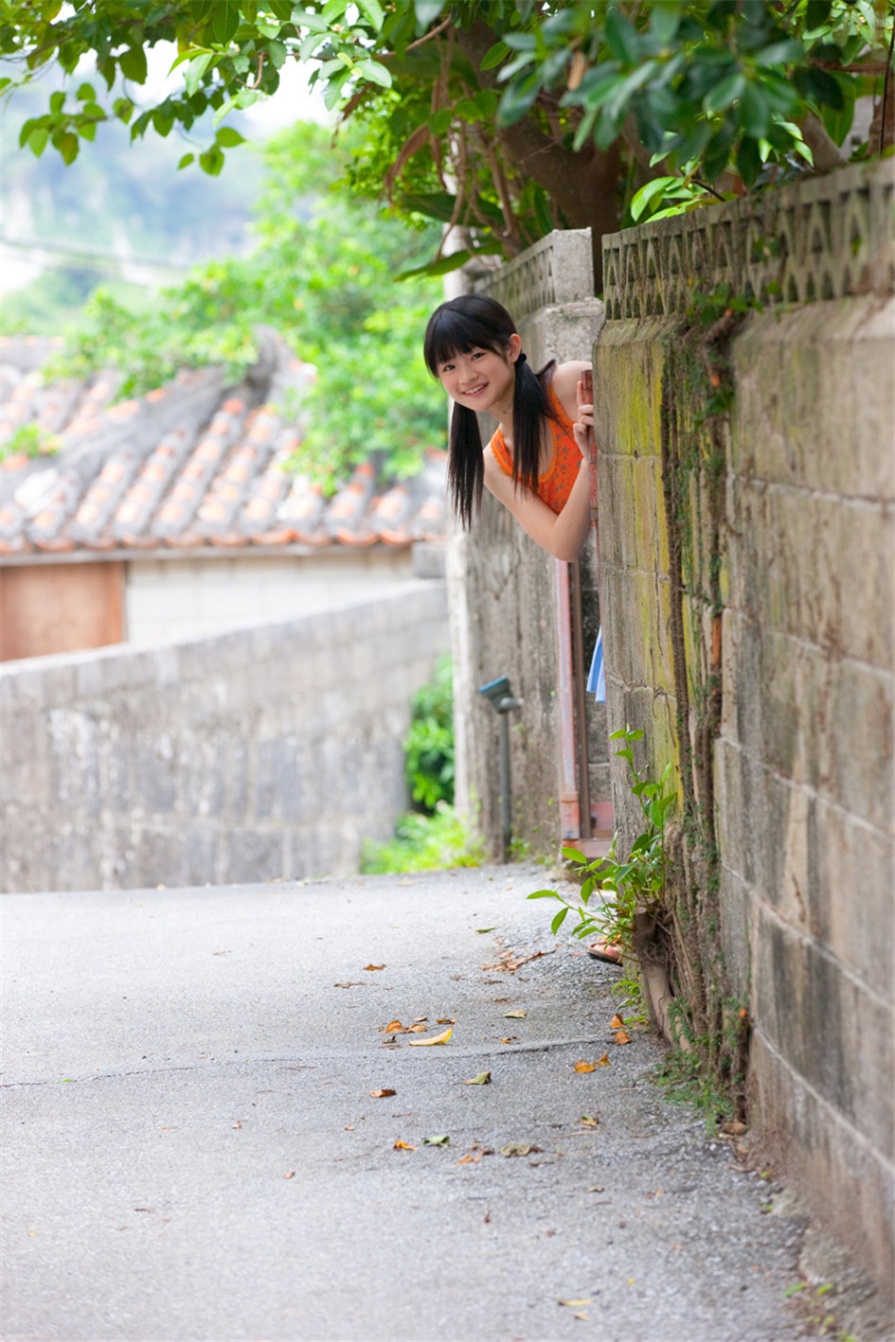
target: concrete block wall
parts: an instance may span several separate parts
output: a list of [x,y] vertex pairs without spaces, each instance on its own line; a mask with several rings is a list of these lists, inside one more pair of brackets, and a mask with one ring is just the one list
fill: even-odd
[[[891,161],[807,181],[769,196],[654,224],[604,240],[607,320],[596,349],[602,548],[610,727],[629,721],[645,728],[654,768],[672,759],[683,778],[692,742],[679,737],[680,690],[705,686],[714,654],[720,653],[721,712],[710,755],[714,834],[717,840],[723,988],[747,1005],[752,1028],[748,1073],[751,1124],[769,1159],[793,1178],[816,1217],[841,1237],[891,1300],[895,1234],[895,1059],[895,871],[893,747],[895,696],[895,176]],[[707,606],[700,562],[683,577],[671,570],[662,435],[688,429],[667,412],[688,399],[676,358],[694,286],[704,295],[723,282],[763,303],[732,340],[733,410],[725,445],[720,563],[721,623]],[[625,778],[613,775],[616,816],[632,835],[635,819]],[[672,597],[684,599],[684,679],[672,643]]]
[[[456,532],[449,541],[448,560],[455,690],[458,806],[473,817],[495,854],[500,850],[501,826],[498,784],[498,717],[477,687],[499,675],[507,675],[522,706],[510,715],[511,780],[514,835],[540,853],[555,855],[561,838],[560,799],[562,788],[560,715],[558,709],[557,562],[531,542],[511,516],[485,492],[481,517],[467,536]],[[594,297],[590,230],[553,233],[512,262],[474,280],[474,289],[497,298],[514,317],[529,361],[536,369],[551,360],[587,359],[602,319],[602,304]],[[609,793],[604,706],[588,705],[590,797],[607,802]],[[592,652],[599,620],[594,549],[589,544],[580,562],[587,659]],[[482,435],[485,442],[497,425],[483,416]]]
[[408,804],[402,749],[413,693],[431,677],[437,659],[449,646],[446,588],[442,581],[403,583],[400,594],[278,624],[259,624],[194,641],[163,643],[137,650],[119,647],[12,663],[0,669],[3,727],[0,803],[2,810],[2,889],[25,891],[191,886],[351,873],[357,870],[363,838],[391,838],[396,817]]

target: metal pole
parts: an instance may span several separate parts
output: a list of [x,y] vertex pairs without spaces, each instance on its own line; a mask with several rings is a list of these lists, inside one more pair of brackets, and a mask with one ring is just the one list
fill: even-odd
[[509,858],[511,835],[510,761],[509,719],[508,712],[504,711],[500,713],[499,758],[499,785],[501,809],[502,839],[502,860],[505,864]]

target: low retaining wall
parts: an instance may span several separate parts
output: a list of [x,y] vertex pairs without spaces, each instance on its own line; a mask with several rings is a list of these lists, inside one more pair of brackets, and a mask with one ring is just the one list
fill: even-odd
[[408,804],[402,753],[413,692],[428,680],[449,639],[445,583],[409,582],[394,596],[284,623],[256,625],[198,641],[161,644],[140,650],[118,647],[14,663],[0,669],[0,701],[5,722],[0,797],[3,818],[2,889],[24,891],[193,886],[356,872],[363,838],[391,838],[396,817]]

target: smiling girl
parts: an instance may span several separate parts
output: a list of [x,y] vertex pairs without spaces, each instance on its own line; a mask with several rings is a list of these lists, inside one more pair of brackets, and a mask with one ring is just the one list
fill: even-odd
[[[587,362],[549,363],[536,374],[528,365],[515,324],[506,310],[494,299],[481,295],[464,295],[442,304],[429,319],[424,346],[426,364],[455,403],[451,424],[448,476],[452,503],[463,525],[468,528],[479,510],[483,486],[508,509],[537,544],[558,559],[573,561],[579,557],[591,525],[587,459],[588,443],[593,424],[592,396],[584,387],[583,374],[592,366]],[[485,411],[498,420],[499,428],[483,449],[476,414]]]

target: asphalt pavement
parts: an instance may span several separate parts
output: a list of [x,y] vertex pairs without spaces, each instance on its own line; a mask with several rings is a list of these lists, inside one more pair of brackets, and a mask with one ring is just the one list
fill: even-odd
[[799,1262],[806,1222],[762,1170],[744,1168],[733,1142],[710,1137],[697,1110],[669,1099],[654,1079],[664,1050],[648,1032],[629,1028],[630,1043],[616,1043],[616,968],[587,958],[578,942],[549,935],[549,905],[523,897],[545,881],[537,866],[517,866],[419,875],[210,889],[3,896],[3,997],[2,1338],[7,1342],[546,1342],[790,1342],[819,1335],[801,1300]]

